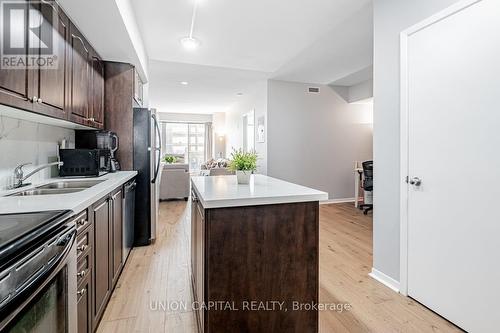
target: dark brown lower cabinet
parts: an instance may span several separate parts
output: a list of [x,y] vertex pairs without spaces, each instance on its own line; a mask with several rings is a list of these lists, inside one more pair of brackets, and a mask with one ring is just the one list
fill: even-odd
[[88,275],[78,286],[77,306],[78,316],[78,333],[92,333],[92,313],[91,308],[92,304],[91,295],[91,275]]
[[[319,202],[306,202],[237,207],[204,209],[194,192],[192,206],[192,260],[191,267],[195,300],[205,305],[211,302],[222,302],[218,308],[204,309],[198,311],[197,318],[200,332],[295,332],[314,333],[318,332],[318,311],[307,307],[318,303],[319,283]],[[293,306],[298,304],[302,305],[301,310]],[[252,309],[254,305],[266,307]]]
[[123,226],[123,202],[122,198],[123,194],[123,190],[121,188],[114,192],[111,196],[112,237],[110,242],[111,248],[111,283],[114,287],[118,279],[122,268],[122,255],[123,247],[122,249],[123,242],[122,238],[123,236],[122,232]]
[[[204,272],[204,267],[205,263],[204,256],[205,247],[204,210],[195,193],[192,193],[192,209],[191,213],[192,221],[192,279],[194,295],[195,299],[201,304],[205,303]],[[198,320],[198,324],[204,323],[204,316],[205,312],[200,306],[196,310],[196,315]],[[204,330],[199,326],[200,332]]]
[[88,211],[87,209],[77,215],[75,219],[77,227],[77,291],[78,333],[92,333],[92,288],[92,275],[93,241],[93,225],[91,219],[89,219]]
[[93,205],[92,212],[94,228],[93,282],[93,305],[92,309],[93,323],[93,329],[95,330],[104,311],[112,289],[109,277],[110,257],[109,242],[111,230],[110,219],[110,201],[108,197]]
[[123,203],[123,187],[121,186],[75,216],[77,228],[77,251],[78,321],[78,333],[95,333],[123,267],[122,255]]

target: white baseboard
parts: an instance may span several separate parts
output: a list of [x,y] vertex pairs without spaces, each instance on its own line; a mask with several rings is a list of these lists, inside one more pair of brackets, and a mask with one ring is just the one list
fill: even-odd
[[346,203],[351,202],[355,202],[355,198],[353,197],[351,198],[346,198],[332,199],[321,201],[320,202],[321,205],[326,204]]
[[400,283],[394,279],[383,273],[379,271],[372,267],[372,271],[368,275],[379,282],[383,284],[394,291],[399,293],[400,287]]

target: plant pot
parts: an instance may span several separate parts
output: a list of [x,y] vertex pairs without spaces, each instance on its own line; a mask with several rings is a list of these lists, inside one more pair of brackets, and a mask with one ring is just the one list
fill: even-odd
[[248,171],[238,170],[236,172],[237,180],[238,184],[249,184],[250,180],[250,177],[252,173],[252,171]]

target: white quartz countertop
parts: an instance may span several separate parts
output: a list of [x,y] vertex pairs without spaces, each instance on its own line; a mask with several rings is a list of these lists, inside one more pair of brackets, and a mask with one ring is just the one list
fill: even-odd
[[98,184],[79,192],[61,194],[45,195],[23,196],[5,196],[10,194],[31,189],[35,186],[24,187],[20,189],[2,192],[0,198],[0,214],[17,213],[42,211],[57,210],[71,210],[76,214],[78,213],[137,175],[137,171],[121,171],[114,173],[110,173],[97,178],[53,178],[35,185],[39,186],[53,182],[64,181],[99,180],[104,180]]
[[324,192],[295,184],[263,175],[251,175],[250,185],[238,184],[236,176],[202,176],[192,177],[192,183],[204,208],[216,208],[261,205],[300,202],[320,201],[328,199],[328,194]]

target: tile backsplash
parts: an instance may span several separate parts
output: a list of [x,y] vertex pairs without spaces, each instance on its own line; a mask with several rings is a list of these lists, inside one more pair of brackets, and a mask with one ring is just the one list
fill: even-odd
[[[0,115],[0,191],[13,183],[13,171],[16,166],[22,163],[33,163],[23,168],[26,173],[32,170],[38,165],[53,162],[57,160],[58,145],[62,140],[66,139],[69,148],[74,148],[75,136],[74,130],[24,120],[16,119]],[[57,167],[52,167],[41,171],[30,178],[29,182],[38,182],[51,177],[57,176]]]

